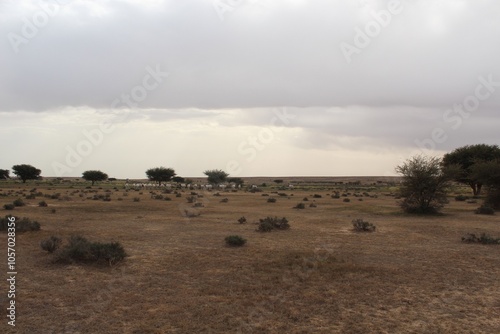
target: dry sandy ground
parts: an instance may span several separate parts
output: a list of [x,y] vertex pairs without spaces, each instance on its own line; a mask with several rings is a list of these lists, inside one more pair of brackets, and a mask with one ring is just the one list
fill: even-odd
[[[39,198],[24,201],[29,204],[11,211],[17,216],[39,220],[42,231],[17,234],[17,318],[15,331],[10,328],[4,314],[0,329],[1,333],[500,333],[500,246],[463,244],[460,237],[469,232],[478,233],[485,232],[500,238],[500,217],[476,215],[472,211],[479,205],[451,200],[441,216],[423,217],[401,214],[389,188],[370,189],[370,195],[378,194],[378,198],[349,196],[351,203],[331,198],[332,189],[298,189],[282,191],[289,195],[282,197],[265,190],[278,201],[270,204],[261,193],[225,192],[219,197],[202,192],[200,216],[188,219],[180,214],[187,207],[188,190],[170,201],[152,200],[149,191],[127,193],[120,187],[117,191],[106,185],[99,193],[112,189],[110,202],[84,200],[95,193],[80,195],[86,188],[79,184],[73,188],[39,185],[37,190],[47,194],[60,192],[65,200]],[[56,265],[39,246],[40,241],[54,234],[66,239],[73,234],[80,234],[94,241],[119,241],[130,256],[122,263],[113,267],[81,265]],[[258,219],[268,216],[286,217],[290,222],[291,230],[260,233],[255,231]],[[362,218],[378,226],[376,233],[354,233],[350,222],[356,218]],[[243,248],[225,247],[224,237],[239,234],[249,240]],[[2,278],[0,301],[3,309],[7,307],[7,282]],[[34,185],[12,185],[0,187],[0,193],[10,189],[29,191]],[[6,264],[6,236],[3,232],[0,236],[1,257]],[[0,198],[1,207],[21,195],[13,193]],[[309,197],[304,210],[291,209],[305,197]],[[249,219],[245,225],[236,222],[242,215]],[[40,200],[47,200],[48,208],[37,207]],[[0,208],[2,216],[11,213]],[[323,198],[313,198],[312,194],[321,194]],[[314,200],[318,207],[307,206]],[[230,200],[226,203],[219,202],[224,197]]]

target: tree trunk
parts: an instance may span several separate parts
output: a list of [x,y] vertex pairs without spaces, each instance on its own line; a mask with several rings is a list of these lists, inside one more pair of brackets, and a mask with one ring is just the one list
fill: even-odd
[[473,195],[476,196],[477,196],[480,190],[480,189],[478,190],[477,184],[473,182],[470,182],[469,184],[473,191]]

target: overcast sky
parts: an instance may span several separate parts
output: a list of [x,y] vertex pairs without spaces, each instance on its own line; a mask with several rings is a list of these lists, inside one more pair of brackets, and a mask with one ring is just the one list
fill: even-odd
[[176,0],[78,1],[64,0],[28,1],[0,0],[0,168],[9,169],[16,164],[27,163],[42,169],[43,176],[80,176],[84,170],[98,169],[118,178],[143,178],[145,169],[158,166],[172,167],[180,176],[202,176],[205,169],[224,169],[234,176],[282,176],[395,175],[394,167],[414,154],[422,153],[438,156],[463,145],[480,143],[500,144],[500,2],[493,0],[404,0],[400,1],[352,0]]

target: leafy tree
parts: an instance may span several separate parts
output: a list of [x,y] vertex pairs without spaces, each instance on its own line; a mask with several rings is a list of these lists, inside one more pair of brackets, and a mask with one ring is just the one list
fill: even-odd
[[92,183],[93,186],[95,182],[100,181],[106,181],[104,180],[108,179],[108,175],[98,170],[88,170],[90,171],[85,171],[82,175],[83,179],[84,179],[87,181],[91,181]]
[[0,169],[0,180],[2,179],[6,179],[10,178],[9,173],[10,173],[9,170]]
[[403,164],[396,167],[396,172],[402,175],[402,180],[400,188],[400,194],[404,199],[399,203],[402,209],[408,213],[420,213],[424,214],[433,213],[437,213],[447,201],[446,193],[450,185],[450,181],[453,177],[452,169],[443,169],[441,163],[441,159],[433,157],[416,156],[409,159]]
[[172,180],[177,183],[183,183],[185,182],[185,178],[177,176],[175,178],[174,176]]
[[242,186],[244,184],[244,180],[242,178],[236,177],[234,178],[229,178],[228,181],[229,183],[233,183],[237,186]]
[[497,210],[500,210],[500,159],[495,161],[482,162],[474,164],[471,168],[471,175],[476,179],[487,187],[487,195],[485,199],[485,205],[489,206]]
[[27,179],[28,180],[32,180],[40,178],[41,170],[34,167],[30,165],[24,164],[20,164],[22,165],[15,165],[12,167],[13,173],[25,183]]
[[150,181],[158,182],[160,186],[162,182],[167,182],[171,180],[176,174],[174,170],[170,168],[160,167],[155,167],[157,168],[152,168],[147,170],[146,173],[147,176]]
[[460,167],[460,172],[455,176],[455,181],[469,185],[472,189],[475,196],[480,195],[483,183],[474,176],[472,172],[472,167],[478,163],[492,161],[496,159],[500,159],[500,148],[496,145],[479,144],[475,145],[469,145],[458,148],[451,152],[444,155],[443,160],[443,167],[449,167],[454,165]]
[[220,184],[226,181],[229,174],[221,170],[208,170],[204,171],[204,174],[208,176],[208,182],[212,184]]

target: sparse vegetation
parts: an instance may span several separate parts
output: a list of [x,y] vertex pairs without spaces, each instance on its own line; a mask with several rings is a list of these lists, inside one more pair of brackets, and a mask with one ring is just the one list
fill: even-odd
[[269,232],[275,229],[281,230],[285,230],[290,228],[288,221],[285,217],[281,218],[281,219],[277,217],[267,217],[259,220],[258,231],[263,232]]
[[[20,232],[39,231],[41,226],[37,221],[32,221],[31,219],[27,218],[21,218],[15,217],[15,228],[16,232]],[[14,216],[10,215],[8,215],[3,218],[0,218],[0,231],[7,231],[9,226],[9,218]]]
[[59,239],[61,238],[55,236],[51,236],[51,237],[45,240],[41,241],[40,245],[42,249],[50,253],[56,252],[55,251],[59,248],[62,243],[62,239]]
[[495,238],[485,233],[482,233],[479,237],[474,234],[470,233],[462,237],[462,241],[466,243],[471,243],[492,244],[500,244],[500,238]]
[[489,215],[493,215],[495,214],[495,210],[491,207],[487,205],[482,205],[474,211],[476,212],[474,213],[478,214]]
[[21,199],[16,199],[15,201],[14,199],[13,205],[17,207],[21,207],[26,205],[25,204],[23,200]]
[[63,247],[56,255],[55,262],[69,264],[74,262],[81,263],[104,263],[111,266],[123,260],[127,255],[123,247],[120,243],[116,242],[109,243],[91,242],[82,236],[78,235],[74,235],[69,238],[68,244]]
[[368,222],[363,220],[364,219],[354,219],[352,222],[353,227],[354,231],[359,232],[375,232],[376,228],[376,226],[371,223]]
[[225,238],[226,245],[232,247],[239,247],[243,246],[246,242],[247,240],[242,237],[238,235],[230,235]]
[[295,209],[305,209],[305,204],[301,202],[302,203],[298,203],[296,206],[292,207]]

